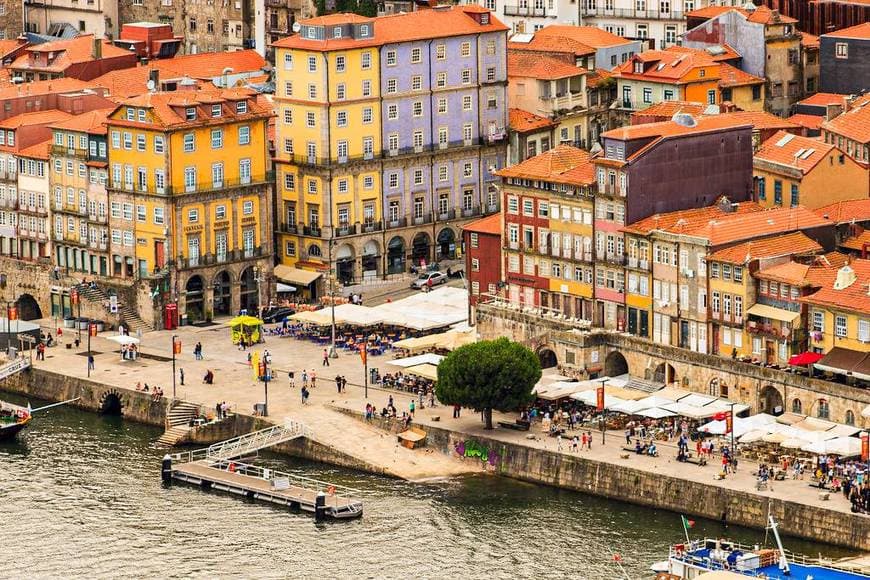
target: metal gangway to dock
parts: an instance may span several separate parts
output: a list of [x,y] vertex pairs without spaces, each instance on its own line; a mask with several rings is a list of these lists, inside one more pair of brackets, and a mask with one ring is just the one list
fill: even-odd
[[295,511],[312,512],[318,518],[352,519],[362,515],[363,507],[358,490],[294,474],[287,473],[246,463],[240,459],[254,455],[260,450],[302,437],[311,436],[303,423],[287,420],[284,425],[277,425],[218,443],[205,448],[166,456],[163,463],[163,478],[165,482],[175,480],[199,486],[206,490],[220,490],[263,502],[284,506]]

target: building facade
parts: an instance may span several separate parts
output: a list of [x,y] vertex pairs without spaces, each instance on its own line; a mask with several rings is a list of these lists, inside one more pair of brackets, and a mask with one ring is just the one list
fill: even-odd
[[870,21],[856,26],[830,32],[819,37],[819,49],[821,82],[820,91],[849,95],[866,93],[868,87],[867,80],[870,76]]
[[374,18],[337,14],[300,22],[300,33],[276,42],[277,76],[277,164],[279,197],[279,245],[284,265],[320,270],[334,262],[336,276],[342,283],[403,272],[410,266],[457,257],[461,251],[459,229],[465,220],[498,210],[499,200],[494,184],[494,171],[505,164],[508,126],[506,52],[506,28],[486,10],[466,5]]
[[27,32],[49,35],[57,35],[60,26],[67,25],[80,33],[87,34],[93,34],[97,38],[105,38],[110,39],[116,36],[120,29],[120,23],[118,17],[118,2],[114,0],[89,0],[83,4],[75,0],[52,0],[48,2],[37,0],[27,0],[23,2],[24,10],[24,25]]
[[501,214],[496,213],[469,223],[463,226],[463,242],[466,249],[465,258],[465,272],[468,283],[469,303],[472,312],[482,297],[497,295],[502,288],[502,268],[501,251],[502,219]]

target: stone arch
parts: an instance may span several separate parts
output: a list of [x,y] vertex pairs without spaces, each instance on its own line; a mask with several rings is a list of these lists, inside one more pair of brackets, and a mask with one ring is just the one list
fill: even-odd
[[216,274],[212,282],[213,290],[213,311],[215,315],[231,315],[232,275],[226,270],[222,270]]
[[309,257],[322,257],[322,251],[319,245],[313,243],[308,247],[307,252]]
[[829,401],[824,398],[820,398],[817,402],[816,406],[817,410],[817,414],[818,418],[825,419],[830,419],[830,410]]
[[437,234],[437,259],[456,259],[456,235],[454,231],[451,227],[445,227]]
[[802,401],[798,398],[796,398],[792,400],[791,408],[791,412],[799,414],[802,414]]
[[102,394],[100,398],[100,414],[120,416],[123,414],[124,402],[122,394],[115,389],[110,389]]
[[240,310],[247,310],[249,314],[256,316],[258,312],[259,302],[258,292],[259,288],[259,283],[253,266],[249,266],[243,270],[239,278],[240,282],[239,292]]
[[537,353],[540,363],[542,369],[552,368],[557,366],[558,362],[554,350],[548,347],[543,347],[537,351]]
[[377,277],[380,271],[380,260],[381,254],[380,245],[376,239],[369,239],[364,243],[362,247],[360,260],[361,270],[363,278],[367,278],[373,276]]
[[405,270],[405,250],[406,244],[404,239],[400,236],[395,236],[388,241],[387,250],[387,274],[403,273]]
[[847,410],[845,414],[845,419],[844,421],[846,425],[849,425],[854,426],[855,424],[855,415],[853,411],[851,410]]
[[708,392],[709,396],[717,397],[721,396],[721,383],[720,378],[716,377],[710,380]]
[[612,377],[628,374],[629,372],[629,368],[628,363],[624,355],[618,351],[611,351],[605,359],[604,370],[605,376]]
[[187,315],[188,321],[193,322],[204,319],[204,283],[203,278],[199,275],[193,275],[187,281],[185,285],[185,314]]
[[770,414],[779,415],[784,411],[783,405],[784,405],[782,393],[777,388],[772,385],[767,385],[759,392],[759,397],[760,411]]
[[674,367],[669,363],[663,362],[657,366],[653,374],[653,379],[655,382],[662,383],[667,385],[676,382],[676,372]]
[[432,240],[430,235],[426,232],[418,232],[413,238],[411,246],[411,256],[414,264],[419,265],[423,261],[429,261],[431,258],[431,250]]
[[30,294],[23,294],[17,299],[19,314],[19,318],[22,320],[36,320],[42,318],[42,311],[36,299]]
[[355,276],[354,268],[356,251],[352,245],[348,244],[341,244],[335,251],[335,258],[336,277],[339,283],[345,285],[353,283]]

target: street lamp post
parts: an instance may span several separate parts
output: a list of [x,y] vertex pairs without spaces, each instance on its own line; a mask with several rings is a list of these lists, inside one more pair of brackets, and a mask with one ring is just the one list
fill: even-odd
[[87,353],[86,357],[87,361],[87,376],[90,377],[91,369],[91,337],[96,327],[89,318],[88,323]]
[[180,343],[178,335],[173,335],[171,341],[172,339],[172,379],[173,395],[173,399],[176,399],[176,356],[177,352],[180,352]]
[[[606,442],[606,433],[605,410],[602,404],[601,414],[599,418],[600,422],[600,428],[602,435],[602,447]],[[602,391],[603,391],[607,378],[600,378],[601,386]],[[604,398],[602,395],[602,399]]]
[[334,240],[333,236],[334,232],[332,230],[329,241],[329,262],[330,268],[329,272],[330,290],[331,320],[331,343],[329,355],[330,358],[337,358],[336,341],[335,305],[335,264],[333,260],[333,252]]
[[734,423],[734,406],[737,404],[732,402],[730,405],[730,428],[731,450],[731,458],[732,466],[735,465],[736,460],[735,455],[735,446]]

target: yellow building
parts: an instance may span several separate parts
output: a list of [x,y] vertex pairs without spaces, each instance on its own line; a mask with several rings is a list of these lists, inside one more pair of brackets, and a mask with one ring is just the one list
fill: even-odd
[[267,125],[272,113],[257,102],[254,92],[239,89],[205,90],[147,94],[124,100],[107,119],[110,181],[110,224],[113,245],[123,224],[132,232],[137,277],[168,277],[168,291],[165,300],[179,303],[179,314],[191,321],[258,307],[272,296],[268,282],[271,270],[271,174],[268,169]]
[[866,199],[870,190],[867,167],[861,165],[833,144],[828,144],[816,139],[799,136],[781,130],[768,139],[755,154],[753,163],[757,197],[760,205],[767,207],[802,205],[810,209],[816,209],[836,202],[857,199]]
[[[810,346],[813,351],[829,355],[835,350],[844,360],[834,363],[833,356],[826,366],[824,358],[819,362],[821,366],[841,368],[840,374],[852,373],[853,368],[845,368],[847,358],[855,359],[856,365],[870,350],[870,297],[868,293],[866,280],[870,279],[870,260],[856,259],[850,263],[843,265],[836,274],[822,281],[821,286],[817,291],[800,300],[809,306],[808,321],[810,332]],[[870,368],[865,369],[870,376]]]
[[629,232],[625,232],[625,242],[627,251],[626,270],[626,278],[627,284],[625,297],[627,314],[626,330],[632,334],[650,339],[651,323],[653,316],[651,254],[651,247],[650,242],[646,237]]

